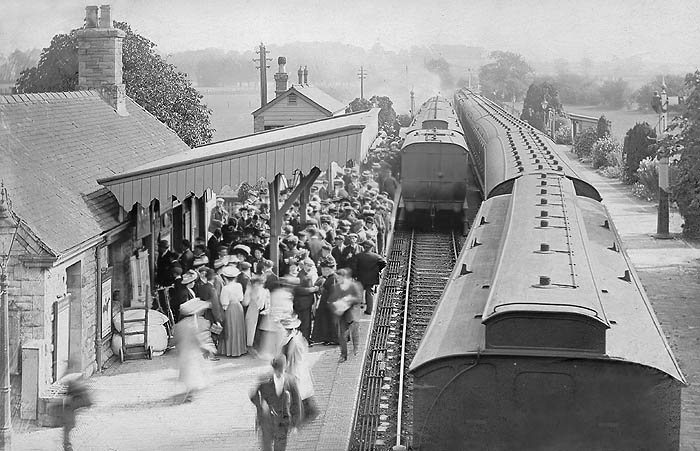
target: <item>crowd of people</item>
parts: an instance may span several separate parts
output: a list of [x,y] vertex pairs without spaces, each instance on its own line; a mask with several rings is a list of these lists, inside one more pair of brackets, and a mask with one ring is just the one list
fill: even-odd
[[[353,354],[357,355],[359,342],[358,317],[373,314],[374,291],[386,262],[384,258],[387,236],[392,227],[395,194],[398,184],[394,177],[399,145],[381,142],[361,166],[343,168],[335,174],[325,174],[311,186],[305,213],[300,211],[301,205],[298,201],[286,212],[279,236],[279,260],[274,262],[270,260],[269,204],[264,195],[227,207],[220,197],[210,215],[209,240],[195,239],[194,244],[184,240],[179,253],[174,252],[167,241],[159,242],[155,281],[161,288],[161,307],[172,312],[176,348],[181,362],[181,379],[187,387],[185,400],[204,385],[202,373],[191,363],[195,357],[217,360],[222,356],[236,357],[249,353],[263,359],[273,359],[278,367],[283,355],[287,373],[293,377],[306,420],[314,417],[313,388],[309,368],[303,363],[307,347],[316,345],[339,346],[339,363],[348,360],[348,344],[352,343]],[[281,204],[289,193],[282,193]]]

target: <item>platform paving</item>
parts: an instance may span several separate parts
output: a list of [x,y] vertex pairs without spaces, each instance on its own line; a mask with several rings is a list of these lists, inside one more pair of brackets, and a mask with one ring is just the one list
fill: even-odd
[[[75,450],[227,450],[246,451],[259,449],[258,438],[254,429],[255,409],[248,397],[260,376],[270,371],[269,363],[246,356],[235,358],[223,358],[210,364],[210,386],[190,403],[181,404],[182,387],[177,381],[174,352],[150,360],[135,360],[115,365],[89,380],[94,396],[95,405],[79,414],[73,436]],[[311,347],[309,356],[320,416],[289,439],[288,451],[344,451],[348,448],[369,325],[369,317],[365,316],[360,322],[361,342],[360,353],[339,364],[339,347],[318,345]],[[41,428],[34,423],[14,420],[13,451],[62,449],[61,428]]]
[[[681,237],[682,218],[677,211],[671,211],[670,229],[673,239],[661,240],[653,237],[657,224],[657,204],[631,196],[631,188],[617,180],[604,177],[588,166],[577,162],[574,154],[568,152],[576,170],[598,189],[619,233],[650,300],[667,339],[689,385],[682,390],[681,435],[681,451],[700,451],[700,243],[686,240]],[[567,146],[559,146],[565,151]]]

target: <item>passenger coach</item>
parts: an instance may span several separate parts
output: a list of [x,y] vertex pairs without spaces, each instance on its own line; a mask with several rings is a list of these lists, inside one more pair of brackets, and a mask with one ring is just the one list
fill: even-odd
[[405,210],[409,216],[423,210],[434,217],[437,212],[449,212],[455,214],[461,214],[465,208],[467,184],[467,149],[462,130],[450,100],[440,97],[433,97],[423,104],[408,129],[402,149],[401,170],[402,199]]
[[485,199],[409,369],[413,376],[413,448],[421,450],[659,450],[678,451],[680,437],[681,389],[685,382],[640,281],[623,247],[613,223],[595,188],[581,179],[550,140],[482,97],[463,90],[456,97],[456,106],[480,164]]

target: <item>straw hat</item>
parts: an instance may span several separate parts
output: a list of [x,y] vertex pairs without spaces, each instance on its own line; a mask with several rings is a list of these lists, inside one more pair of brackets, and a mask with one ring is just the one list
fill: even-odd
[[232,265],[227,265],[222,269],[220,274],[225,277],[229,278],[233,278],[237,277],[240,273],[240,272],[236,266]]
[[299,327],[301,323],[301,322],[297,316],[298,315],[294,315],[294,316],[287,318],[281,319],[280,322],[282,326],[286,329],[295,329]]
[[246,255],[250,255],[251,254],[251,250],[249,246],[241,244],[239,244],[233,247],[234,254],[237,251],[244,252]]
[[190,270],[188,271],[182,275],[182,282],[180,282],[184,285],[186,285],[195,281],[198,279],[198,274],[194,270]]
[[180,306],[180,314],[184,316],[188,316],[196,314],[210,307],[210,303],[202,300],[198,298],[194,298],[187,301]]

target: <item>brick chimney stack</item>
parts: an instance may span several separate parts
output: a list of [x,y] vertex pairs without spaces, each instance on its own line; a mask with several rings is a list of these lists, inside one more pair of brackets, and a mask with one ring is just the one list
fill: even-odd
[[298,72],[297,71],[298,77],[298,84],[301,85],[303,84],[303,71],[302,66],[300,66]]
[[78,44],[79,79],[78,86],[80,90],[97,90],[105,101],[121,116],[129,115],[126,109],[126,95],[122,75],[122,43],[125,35],[123,31],[112,27],[111,10],[111,5],[101,5],[99,9],[99,20],[98,18],[98,6],[87,6],[85,27],[77,32]]
[[303,75],[304,81],[304,85],[307,85],[308,87],[308,71],[307,66],[304,66]]
[[275,93],[277,97],[287,91],[287,86],[289,77],[286,71],[285,64],[286,66],[286,58],[281,56],[282,57],[278,57],[278,63],[279,67],[278,71],[274,76],[276,84],[276,88]]

